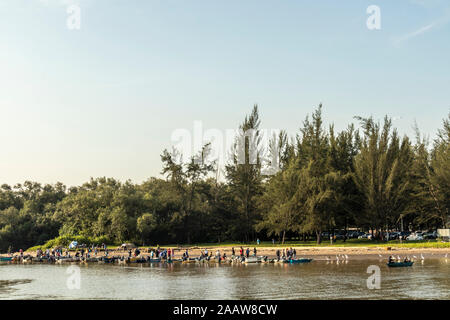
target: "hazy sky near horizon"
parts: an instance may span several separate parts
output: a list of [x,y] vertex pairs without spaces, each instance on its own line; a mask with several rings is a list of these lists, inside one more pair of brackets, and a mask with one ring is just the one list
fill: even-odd
[[[139,183],[151,176],[158,176],[161,170],[160,153],[171,146],[171,134],[181,127],[192,131],[194,121],[201,120],[204,129],[215,128],[221,130],[236,128],[255,103],[259,105],[263,128],[287,129],[294,136],[306,115],[322,102],[326,124],[334,123],[338,130],[344,129],[358,115],[381,119],[386,114],[392,117],[400,133],[413,137],[412,126],[416,120],[422,132],[433,138],[450,110],[450,1],[442,0],[354,1],[238,0],[0,0],[0,183],[16,184],[28,180],[50,183],[60,181],[68,185],[78,185],[92,177],[107,176]],[[378,5],[381,11],[381,30],[369,30],[366,25],[368,5]],[[72,4],[80,6],[80,30],[69,30],[67,7]]]

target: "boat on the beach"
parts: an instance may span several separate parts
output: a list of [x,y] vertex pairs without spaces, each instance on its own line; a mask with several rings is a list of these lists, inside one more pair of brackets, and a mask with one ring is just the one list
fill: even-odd
[[[156,258],[158,259],[148,259],[148,261],[146,262],[151,263],[159,263],[161,262],[161,258]],[[173,260],[167,260],[167,262],[173,262]]]
[[131,263],[144,263],[148,262],[145,258],[141,257],[131,257],[133,258],[129,258],[128,262]]
[[81,260],[81,258],[77,257],[60,257],[56,259],[56,262],[59,263],[67,263],[80,262]]
[[3,262],[7,262],[12,261],[13,257],[0,257],[0,261]]
[[101,263],[114,263],[115,261],[115,259],[114,258],[102,257],[98,259],[98,262]]
[[88,257],[90,258],[86,258],[85,257],[84,262],[98,262],[98,258],[92,257]]
[[198,260],[194,258],[190,258],[186,260],[183,260],[182,262],[183,264],[190,263],[195,263],[199,261],[200,260]]
[[289,262],[291,264],[308,263],[312,261],[312,259],[305,258],[301,258],[299,259],[290,259]]
[[249,263],[256,263],[260,262],[258,258],[253,256],[251,257],[246,257],[244,261],[244,263],[248,264]]
[[407,262],[391,262],[387,263],[387,266],[390,267],[407,267],[412,266],[414,262],[413,261],[409,261]]

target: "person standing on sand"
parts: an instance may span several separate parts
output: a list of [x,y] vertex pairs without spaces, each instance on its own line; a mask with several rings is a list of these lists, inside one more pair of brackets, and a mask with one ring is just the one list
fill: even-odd
[[250,251],[248,247],[246,250],[246,256],[248,259]]
[[240,250],[240,256],[243,257],[244,255],[243,247],[241,245]]
[[235,250],[233,246],[231,250],[232,250],[232,259],[235,255]]
[[253,250],[254,256],[255,258],[257,254],[257,250],[255,246]]
[[281,254],[279,249],[277,249],[276,251],[276,255],[279,262],[280,259],[280,254]]

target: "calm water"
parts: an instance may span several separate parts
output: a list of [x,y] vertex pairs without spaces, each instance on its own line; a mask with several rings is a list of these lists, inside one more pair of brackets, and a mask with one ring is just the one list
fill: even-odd
[[[443,299],[450,300],[450,259],[430,259],[423,262],[416,262],[413,267],[403,268],[387,268],[385,261],[371,260],[356,260],[338,264],[321,261],[314,261],[308,264],[296,265],[281,264],[229,265],[178,264],[168,265],[163,264],[127,266],[93,264],[86,266],[80,266],[81,288],[69,290],[66,284],[70,274],[66,274],[68,265],[16,265],[4,264],[0,265],[0,299]],[[368,265],[378,265],[381,270],[381,289],[368,290],[366,282],[368,277],[367,269]]]

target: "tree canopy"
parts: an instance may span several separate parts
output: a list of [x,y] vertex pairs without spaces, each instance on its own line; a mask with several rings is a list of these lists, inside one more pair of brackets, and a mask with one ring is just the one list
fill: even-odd
[[[59,182],[53,185],[29,181],[12,186],[4,184],[0,186],[0,251],[13,250],[39,245],[58,236],[102,237],[112,243],[129,241],[148,245],[152,244],[239,241],[247,242],[259,238],[276,238],[283,242],[288,237],[313,238],[320,244],[322,232],[353,227],[378,231],[399,228],[400,220],[404,222],[405,227],[427,229],[449,226],[450,186],[450,114],[444,120],[435,140],[430,142],[422,137],[418,129],[415,144],[406,136],[400,137],[389,118],[385,117],[381,123],[372,118],[356,117],[357,125],[351,124],[342,132],[335,132],[334,126],[325,127],[322,115],[322,105],[303,121],[297,134],[292,138],[283,130],[272,137],[268,146],[263,146],[259,111],[256,105],[240,125],[225,171],[225,181],[217,180],[218,164],[208,159],[210,144],[205,144],[198,154],[183,162],[179,153],[165,150],[161,154],[163,179],[152,177],[140,184],[103,177],[93,179],[80,186],[69,188]],[[273,153],[269,160],[264,157],[264,147]],[[263,169],[266,164],[272,167],[270,172]]]

